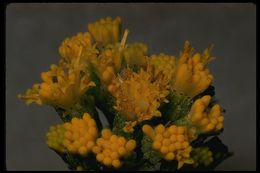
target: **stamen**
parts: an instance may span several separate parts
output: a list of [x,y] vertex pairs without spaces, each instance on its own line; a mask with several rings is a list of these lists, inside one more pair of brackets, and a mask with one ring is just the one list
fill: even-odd
[[126,41],[129,31],[127,28],[124,32],[124,34],[120,44],[119,52],[120,51],[125,48]]

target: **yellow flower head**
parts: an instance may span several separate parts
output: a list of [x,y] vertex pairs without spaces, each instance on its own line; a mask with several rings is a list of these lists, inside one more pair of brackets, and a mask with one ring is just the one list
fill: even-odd
[[[67,68],[61,64],[59,66],[52,64],[49,71],[41,73],[41,77],[43,81],[41,84],[34,85],[32,89],[27,90],[27,92],[23,95],[18,95],[18,97],[24,100],[29,104],[35,101],[38,105],[43,103],[62,108],[66,110],[73,106],[78,100],[86,91],[90,87],[95,85],[90,79],[87,73],[80,71],[78,63],[75,63],[73,67]],[[65,71],[68,70],[68,72]]]
[[160,74],[161,73],[166,76],[167,80],[170,81],[173,77],[174,72],[176,64],[176,58],[173,56],[167,55],[162,53],[158,55],[153,55],[148,59],[150,64],[154,69],[154,76],[156,76]]
[[81,71],[88,72],[89,68],[90,60],[98,58],[97,57],[99,52],[96,48],[96,44],[92,45],[92,39],[91,35],[87,32],[83,33],[79,33],[71,38],[67,38],[64,40],[59,48],[59,52],[62,58],[60,62],[69,68],[69,67],[78,62],[79,68]]
[[184,45],[184,49],[180,54],[180,56],[178,60],[177,59],[176,68],[173,77],[171,87],[172,85],[172,89],[178,91],[176,92],[182,93],[191,97],[193,97],[201,93],[208,88],[208,86],[212,83],[213,77],[209,71],[206,67],[207,63],[213,59],[209,54],[210,50],[211,49],[207,49],[201,54],[198,53],[194,54],[194,50],[190,45],[190,44],[187,40]]
[[116,76],[117,70],[120,68],[121,64],[121,55],[119,49],[119,44],[112,46],[107,46],[104,50],[104,51],[100,53],[98,57],[97,57],[95,61],[94,59],[90,61],[92,64],[96,73],[99,77],[104,85],[108,85]]
[[120,71],[122,63],[122,59],[123,57],[122,55],[125,48],[126,41],[128,33],[128,30],[126,30],[122,39],[120,43],[111,44],[104,47],[100,53],[95,56],[94,55],[90,56],[86,56],[86,57],[88,61],[91,65],[93,70],[100,79],[105,89],[107,88],[107,87],[112,81],[116,76],[116,74]]
[[96,155],[96,160],[102,163],[107,167],[114,166],[112,167],[117,168],[121,167],[122,163],[121,159],[122,157],[126,157],[132,153],[136,146],[136,141],[132,139],[128,140],[121,136],[118,136],[112,133],[111,130],[107,129],[103,129],[101,133],[102,136],[96,140],[96,144],[93,148],[92,150]]
[[159,79],[152,81],[151,75],[149,71],[145,71],[142,69],[137,73],[129,69],[125,69],[122,74],[122,76],[118,76],[108,88],[111,93],[116,99],[116,104],[115,109],[122,113],[125,117],[127,121],[141,121],[151,119],[153,116],[160,117],[161,115],[160,111],[158,111],[161,102],[166,102],[166,97],[168,93],[167,87],[163,87],[163,80]]
[[188,116],[188,117],[193,125],[198,129],[199,133],[212,132],[214,132],[222,129],[223,128],[223,124],[224,118],[222,114],[221,113],[221,107],[217,104],[214,105],[210,110],[206,111],[211,99],[212,98],[208,95],[206,95],[201,98],[196,100],[193,104],[191,108],[191,110]]
[[59,52],[62,58],[64,58],[67,62],[71,62],[72,60],[77,58],[79,53],[83,47],[83,49],[85,49],[92,46],[92,40],[91,35],[87,32],[83,33],[76,33],[78,34],[70,38],[66,38],[62,43],[59,48]]
[[145,125],[142,127],[142,131],[153,141],[152,146],[153,149],[156,150],[162,154],[164,159],[168,161],[175,160],[179,161],[178,162],[178,169],[180,169],[183,165],[185,163],[191,164],[193,161],[190,157],[190,153],[192,149],[190,145],[188,130],[186,127],[172,125],[169,127],[165,127],[164,125],[160,124],[153,129],[150,125]]
[[116,17],[114,20],[110,17],[105,17],[107,18],[103,18],[95,22],[88,25],[88,29],[91,34],[94,38],[96,42],[100,43],[102,46],[106,46],[106,45],[115,43],[119,41],[121,29],[121,19],[120,17]]
[[135,43],[126,45],[126,47],[123,52],[124,59],[126,63],[129,67],[139,66],[140,67],[145,67],[147,63],[147,60],[146,55],[148,51],[148,47],[144,43],[140,43],[139,42]]
[[49,129],[48,133],[46,134],[47,140],[46,142],[49,147],[57,151],[64,153],[66,150],[67,149],[63,146],[64,134],[64,130],[65,130],[63,126],[64,125],[58,125],[54,126],[51,126]]
[[85,156],[91,151],[95,144],[95,139],[96,141],[98,131],[97,129],[95,120],[87,113],[85,113],[82,118],[83,119],[76,118],[74,117],[71,121],[64,124],[64,128],[65,130],[63,144],[64,146],[70,153],[79,154],[82,156]]

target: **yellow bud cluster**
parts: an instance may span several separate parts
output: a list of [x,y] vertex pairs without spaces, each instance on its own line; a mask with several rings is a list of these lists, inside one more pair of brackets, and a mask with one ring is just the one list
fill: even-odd
[[198,99],[193,103],[190,114],[189,113],[189,118],[193,125],[194,125],[198,128],[200,132],[212,132],[220,130],[223,128],[223,124],[224,118],[222,114],[221,113],[221,109],[219,105],[217,104],[216,104],[207,112],[205,111],[209,104],[211,99],[211,96],[207,95],[199,99]]
[[209,56],[210,49],[206,49],[203,54],[199,54],[199,53],[194,54],[194,50],[190,45],[190,44],[187,40],[184,45],[184,49],[181,53],[179,58],[176,64],[176,67],[172,81],[172,89],[176,91],[186,95],[190,97],[193,97],[201,93],[206,90],[213,80],[213,77],[209,70],[206,67],[207,63],[213,59]]
[[57,151],[61,152],[65,152],[66,150],[63,145],[64,135],[64,129],[63,125],[58,125],[54,126],[51,126],[49,129],[49,130],[46,135],[47,139],[47,145],[51,148]]
[[136,145],[136,141],[131,139],[127,141],[124,137],[119,136],[115,135],[108,129],[103,129],[101,133],[102,136],[96,140],[96,145],[92,148],[92,152],[96,154],[96,160],[102,163],[107,167],[112,166],[115,168],[117,168],[121,167],[122,163],[123,162],[119,159],[127,156],[135,149]]
[[204,164],[202,165],[206,166],[210,165],[213,161],[214,160],[213,158],[213,154],[209,149],[208,147],[199,147],[192,150],[192,157],[194,161],[194,166],[196,166],[196,167],[200,164]]
[[65,131],[64,136],[63,144],[69,152],[77,154],[79,154],[82,156],[86,156],[92,149],[95,144],[95,139],[96,141],[98,131],[97,129],[95,120],[91,118],[91,116],[87,113],[85,113],[82,119],[76,118],[74,117],[71,121],[64,124]]
[[172,79],[175,67],[175,61],[176,61],[174,56],[170,56],[162,53],[158,55],[153,55],[149,58],[149,62],[154,68],[154,76],[156,76],[161,72],[166,76],[168,80]]
[[143,125],[142,129],[145,135],[146,135],[151,139],[153,140],[152,147],[154,149],[158,151],[163,155],[164,159],[169,161],[173,160],[177,160],[178,162],[182,162],[190,159],[190,153],[192,149],[192,148],[189,143],[187,129],[184,127],[180,126],[172,125],[169,127],[165,127],[164,125],[160,124],[153,129],[150,125]]
[[110,17],[105,17],[107,18],[103,18],[95,22],[88,25],[88,29],[91,34],[98,43],[103,43],[101,44],[105,45],[112,43],[115,43],[119,41],[120,34],[121,30],[121,18],[119,17],[115,18],[114,20]]

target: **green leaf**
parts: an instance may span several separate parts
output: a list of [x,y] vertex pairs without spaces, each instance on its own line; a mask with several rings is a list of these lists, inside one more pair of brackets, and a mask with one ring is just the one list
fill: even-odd
[[159,164],[162,158],[162,155],[158,152],[152,149],[152,140],[146,136],[144,136],[142,142],[142,147],[141,149],[143,153],[143,157],[146,161],[147,159],[147,164],[146,162],[147,167],[153,167],[154,169],[158,169],[158,162]]
[[133,133],[127,133],[123,131],[123,129],[125,125],[126,120],[123,118],[124,117],[119,114],[121,113],[116,113],[115,117],[114,118],[112,131],[117,135],[125,137],[127,139],[132,139],[133,137]]
[[103,112],[107,119],[110,125],[112,125],[114,117],[117,112],[114,108],[115,104],[115,99],[109,92],[104,89],[97,75],[93,73],[91,75],[93,80],[96,84],[96,87],[93,87],[88,90],[88,94],[93,96],[95,99],[95,106],[101,110]]
[[64,122],[70,122],[73,117],[82,118],[82,117],[86,112],[90,114],[91,116],[96,122],[98,129],[101,130],[102,128],[102,124],[99,118],[98,113],[95,107],[95,101],[93,96],[88,93],[86,93],[86,94],[82,96],[78,102],[72,107],[68,110],[64,110],[60,108],[55,108],[60,117],[63,121]]
[[174,122],[185,117],[189,113],[192,103],[192,99],[184,95],[183,95],[176,93],[171,93],[168,97],[169,103],[165,104],[161,106],[160,110],[162,113],[164,119],[168,121],[170,121],[169,120]]

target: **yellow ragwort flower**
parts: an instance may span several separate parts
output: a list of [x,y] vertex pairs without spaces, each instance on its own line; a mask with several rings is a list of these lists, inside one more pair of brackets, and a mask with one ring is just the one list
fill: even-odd
[[195,53],[194,55],[194,50],[190,45],[190,44],[187,40],[184,45],[184,49],[180,54],[180,56],[176,63],[176,66],[174,74],[172,79],[171,86],[173,90],[186,95],[190,97],[193,97],[201,93],[208,88],[208,86],[212,83],[213,77],[209,71],[206,67],[206,66],[210,60],[214,59],[209,55],[211,49],[205,49],[203,53],[204,54]]
[[175,160],[179,161],[178,162],[178,170],[182,167],[184,163],[191,164],[194,162],[190,156],[190,153],[192,149],[189,142],[188,129],[185,127],[180,126],[172,125],[169,127],[165,127],[164,125],[160,124],[153,129],[150,125],[145,125],[142,127],[142,131],[153,141],[152,146],[153,149],[156,150],[162,154],[164,159],[168,161]]
[[[24,95],[18,95],[18,97],[24,100],[29,104],[35,101],[38,105],[43,103],[62,108],[66,110],[72,107],[78,100],[87,90],[90,86],[91,87],[96,85],[90,79],[88,74],[80,70],[79,61],[79,57],[72,65],[74,65],[67,68],[63,64],[59,64],[59,66],[52,64],[49,71],[41,73],[41,77],[43,81],[41,84],[37,84],[33,86],[33,88],[28,90]],[[68,71],[66,74],[66,69]]]
[[96,145],[92,148],[92,152],[96,154],[96,160],[102,163],[106,166],[108,167],[113,166],[114,168],[118,168],[122,166],[122,161],[120,160],[122,157],[126,157],[130,155],[132,153],[136,146],[136,141],[132,139],[128,140],[121,136],[118,136],[112,133],[111,130],[107,129],[103,129],[101,133],[102,136],[96,140]]
[[166,86],[163,84],[164,82],[162,78],[158,78],[158,79],[152,82],[152,77],[149,71],[145,71],[142,69],[137,73],[132,71],[132,70],[127,68],[123,71],[122,76],[118,76],[112,83],[108,88],[109,92],[116,98],[116,102],[115,109],[122,113],[125,117],[127,121],[138,121],[138,122],[151,119],[154,116],[159,117],[162,115],[158,109],[162,102],[167,102],[166,97],[169,92]]
[[201,98],[196,100],[193,104],[191,108],[191,110],[188,116],[189,119],[193,125],[197,128],[199,133],[212,132],[214,132],[222,129],[223,128],[223,124],[224,118],[222,114],[221,113],[221,107],[217,104],[214,105],[210,110],[206,111],[209,104],[211,100],[211,96],[207,95]]
[[119,41],[121,32],[121,19],[120,17],[116,17],[114,20],[110,17],[105,17],[107,18],[103,18],[95,22],[88,25],[88,29],[90,33],[94,38],[96,42],[100,43],[104,46],[108,45],[109,44],[117,43]]

